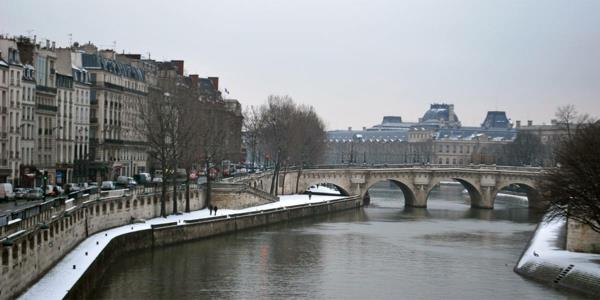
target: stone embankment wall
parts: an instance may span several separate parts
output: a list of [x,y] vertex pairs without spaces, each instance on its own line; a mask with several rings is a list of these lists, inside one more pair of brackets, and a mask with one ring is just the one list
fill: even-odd
[[568,251],[581,252],[596,253],[600,254],[600,233],[593,231],[590,226],[583,224],[573,220],[569,220],[567,230],[567,238],[566,247]]
[[261,190],[257,189],[245,184],[225,183],[217,183],[212,186],[211,204],[217,206],[218,208],[239,209],[275,202],[279,200],[278,197],[272,195]]
[[67,294],[66,299],[85,299],[89,293],[101,279],[111,263],[119,256],[127,252],[135,250],[169,245],[233,232],[299,218],[356,208],[362,206],[362,200],[358,197],[350,197],[316,204],[306,204],[255,212],[245,213],[228,216],[223,216],[207,219],[190,220],[180,224],[173,224],[166,226],[155,227],[151,229],[126,234],[113,238],[106,247]]
[[[15,233],[2,241],[0,260],[0,299],[12,298],[21,293],[42,276],[75,246],[90,235],[114,227],[130,223],[134,219],[143,219],[157,217],[160,213],[160,194],[154,194],[122,192],[121,195],[114,195],[96,200],[90,200],[69,208],[55,210],[51,218],[46,222]],[[190,210],[198,210],[205,206],[203,192],[199,189],[190,190]],[[183,211],[185,204],[185,191],[180,191],[177,195],[178,210]],[[173,195],[171,191],[166,202],[167,213],[172,213]]]

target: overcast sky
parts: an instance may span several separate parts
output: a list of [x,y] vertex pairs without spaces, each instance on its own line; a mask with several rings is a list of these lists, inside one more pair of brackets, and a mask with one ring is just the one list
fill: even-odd
[[479,125],[488,110],[505,110],[513,121],[533,119],[535,123],[550,122],[558,105],[575,104],[578,110],[600,117],[600,1],[549,0],[539,1],[510,0],[434,1],[419,0],[411,1],[391,0],[345,1],[306,0],[296,1],[226,1],[124,1],[120,0],[84,1],[61,1],[1,0],[0,33],[30,35],[53,40],[62,46],[68,45],[70,33],[75,41],[92,43],[110,48],[115,40],[118,52],[142,53],[158,60],[184,59],[187,73],[221,77],[221,85],[244,105],[263,104],[269,94],[288,94],[298,102],[313,105],[325,121],[329,129],[369,126],[379,123],[383,115],[400,115],[405,121],[416,121],[434,101],[452,103],[463,125]]

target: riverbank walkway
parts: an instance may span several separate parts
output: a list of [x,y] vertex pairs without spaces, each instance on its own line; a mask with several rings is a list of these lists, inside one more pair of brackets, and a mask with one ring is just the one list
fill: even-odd
[[[147,220],[143,223],[135,223],[114,228],[94,234],[83,241],[78,245],[62,259],[44,276],[20,297],[20,299],[43,299],[47,300],[56,299],[63,299],[66,295],[68,291],[84,273],[87,269],[106,246],[114,237],[136,231],[150,229],[152,225],[176,222],[183,226],[185,220],[207,219],[215,216],[209,214],[208,208],[196,211],[175,215],[170,215],[165,218],[160,217]],[[309,195],[289,195],[287,196],[280,196],[280,201],[259,206],[236,210],[226,209],[218,209],[218,216],[241,214],[244,213],[291,206],[312,203],[319,203],[345,197],[334,195],[335,196],[314,195],[309,199]]]

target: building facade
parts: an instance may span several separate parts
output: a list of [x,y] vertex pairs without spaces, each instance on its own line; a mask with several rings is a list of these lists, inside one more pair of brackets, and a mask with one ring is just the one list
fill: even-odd
[[8,76],[3,76],[7,83],[3,83],[4,88],[0,93],[6,93],[4,105],[2,107],[2,123],[4,128],[2,131],[2,137],[5,141],[0,145],[3,155],[1,164],[10,171],[5,181],[15,184],[18,183],[19,175],[19,169],[21,162],[21,133],[22,99],[22,80],[23,66],[20,58],[17,44],[15,40],[11,39],[0,38],[0,52],[6,53],[6,61],[8,68],[6,71],[6,65],[3,71]]
[[94,161],[93,167],[103,178],[113,178],[120,175],[130,176],[146,170],[147,156],[144,139],[138,132],[135,127],[140,104],[145,103],[148,89],[143,70],[129,64],[118,62],[116,52],[108,50],[99,51],[92,45],[84,45],[80,50],[81,67],[89,72],[91,85],[90,94],[90,157]]

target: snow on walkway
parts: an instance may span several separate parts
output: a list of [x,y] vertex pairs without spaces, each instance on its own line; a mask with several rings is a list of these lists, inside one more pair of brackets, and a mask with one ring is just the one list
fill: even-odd
[[530,263],[535,266],[548,265],[554,265],[564,269],[570,265],[575,265],[577,271],[590,274],[597,278],[600,278],[600,254],[582,253],[568,251],[560,248],[560,240],[561,232],[566,225],[566,219],[561,219],[548,222],[542,221],[538,227],[527,249],[523,254],[517,265],[517,269],[521,268],[526,264]]
[[[208,209],[204,209],[178,215],[170,215],[166,218],[159,217],[147,220],[145,223],[140,223],[125,225],[100,232],[90,236],[83,241],[70,252],[43,277],[21,296],[20,299],[42,299],[46,300],[55,299],[61,299],[65,297],[68,291],[78,280],[110,241],[114,237],[135,231],[150,229],[152,224],[158,224],[213,217],[209,213]],[[342,198],[339,196],[325,196],[315,195],[309,200],[307,195],[290,195],[288,196],[280,196],[280,201],[263,205],[238,210],[224,209],[218,209],[218,215],[235,215],[235,214],[303,204],[312,203],[317,203]],[[73,265],[76,265],[76,269],[73,269]]]

